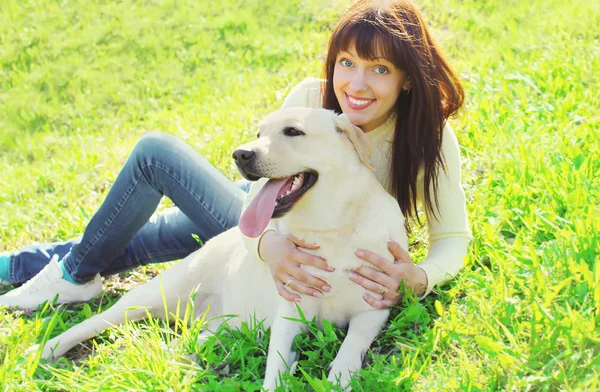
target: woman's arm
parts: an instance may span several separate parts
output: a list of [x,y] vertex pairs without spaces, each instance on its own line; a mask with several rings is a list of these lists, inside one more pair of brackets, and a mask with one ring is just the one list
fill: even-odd
[[[430,211],[426,211],[428,230],[428,238],[429,248],[427,256],[418,266],[426,272],[428,281],[427,288],[424,296],[428,295],[435,287],[453,279],[464,266],[463,261],[467,253],[469,243],[472,238],[466,208],[466,200],[461,181],[461,165],[460,148],[455,134],[451,127],[447,125],[444,131],[442,143],[442,151],[447,171],[440,170],[438,174],[438,206],[437,217]],[[423,186],[421,185],[418,197],[423,201]]]
[[[389,248],[395,259],[393,262],[371,252],[362,251],[360,258],[374,265],[377,269],[362,265],[349,278],[369,290],[383,294],[383,299],[377,299],[365,293],[365,301],[376,308],[388,308],[396,304],[402,296],[395,291],[404,284],[422,298],[429,294],[436,285],[440,285],[453,278],[463,267],[463,260],[467,253],[468,245],[472,237],[466,211],[466,201],[461,181],[459,145],[452,129],[446,125],[442,143],[442,151],[447,170],[440,170],[438,174],[438,210],[435,215],[430,211],[426,211],[429,237],[429,250],[426,258],[417,265],[413,264],[408,253],[395,243]],[[424,192],[422,177],[418,184],[418,199],[422,204]]]

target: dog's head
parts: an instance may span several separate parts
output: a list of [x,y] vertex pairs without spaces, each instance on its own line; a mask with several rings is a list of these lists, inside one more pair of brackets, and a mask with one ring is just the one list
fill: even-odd
[[352,125],[345,115],[337,115],[330,110],[296,107],[279,110],[270,114],[261,122],[258,134],[258,139],[242,146],[233,153],[233,157],[240,172],[244,178],[253,181],[263,178],[270,178],[240,219],[240,227],[247,236],[259,235],[267,224],[269,219],[283,216],[310,190],[333,173],[338,176],[347,175],[364,166],[373,169],[369,160],[371,145],[360,128]]

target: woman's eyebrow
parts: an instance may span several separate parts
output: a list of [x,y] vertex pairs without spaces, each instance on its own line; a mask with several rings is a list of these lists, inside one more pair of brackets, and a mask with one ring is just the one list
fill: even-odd
[[[364,60],[368,60],[364,59],[356,54],[356,53],[348,51],[349,50],[341,50],[338,54],[338,56],[348,55],[348,56],[356,58],[357,57]],[[383,61],[389,64],[393,64],[392,62],[385,57],[379,56],[376,57],[367,61],[375,62],[379,62]]]

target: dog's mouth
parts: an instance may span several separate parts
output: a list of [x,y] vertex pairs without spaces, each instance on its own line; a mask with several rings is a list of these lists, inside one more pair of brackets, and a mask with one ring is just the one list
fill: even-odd
[[[280,189],[276,198],[277,204],[272,215],[272,218],[277,218],[283,215],[290,210],[295,203],[313,186],[314,186],[318,178],[317,172],[307,171],[288,178]],[[269,182],[278,180],[271,179]]]
[[267,182],[256,196],[240,218],[238,225],[243,234],[249,237],[258,237],[265,229],[270,219],[280,217],[286,214],[303,195],[316,184],[318,177],[317,171],[305,171],[289,177],[281,179],[272,178]]

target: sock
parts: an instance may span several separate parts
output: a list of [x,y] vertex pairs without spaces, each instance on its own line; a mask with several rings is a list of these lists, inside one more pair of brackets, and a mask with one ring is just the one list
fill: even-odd
[[65,265],[64,264],[64,259],[62,259],[59,263],[59,265],[63,273],[63,279],[73,284],[77,285],[81,285],[81,283],[76,282],[71,276],[66,269]]
[[9,280],[9,274],[10,258],[10,254],[6,253],[0,253],[0,281],[2,280],[6,282],[10,281]]

